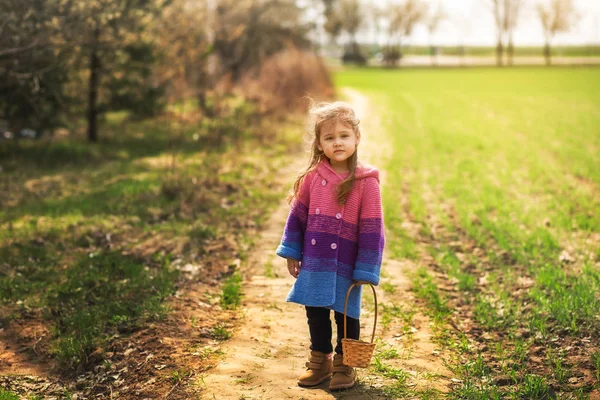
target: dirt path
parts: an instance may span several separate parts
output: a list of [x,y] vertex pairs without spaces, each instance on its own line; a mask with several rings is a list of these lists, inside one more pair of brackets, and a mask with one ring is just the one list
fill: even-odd
[[[308,352],[308,329],[303,307],[284,301],[293,282],[282,259],[273,254],[279,243],[289,208],[284,200],[273,214],[249,259],[248,268],[244,273],[247,280],[244,292],[245,320],[221,349],[225,354],[221,363],[202,376],[202,399],[377,399],[390,398],[384,389],[395,381],[381,376],[372,369],[359,370],[359,385],[348,391],[329,393],[327,382],[314,389],[299,388],[296,383],[297,377],[303,370]],[[384,361],[386,365],[404,370],[408,375],[407,387],[414,392],[430,389],[447,391],[450,373],[442,364],[441,351],[431,340],[432,334],[428,318],[417,310],[406,273],[415,267],[411,262],[394,260],[384,257],[382,282],[377,291],[380,304],[380,316],[377,336],[382,342],[379,348],[388,351],[394,351],[397,355]],[[363,119],[363,140],[360,146],[362,160],[379,164],[390,155],[381,152],[388,146],[378,146],[385,138],[378,119],[369,109],[368,99],[355,91],[345,90],[344,94],[353,105],[359,117]],[[367,293],[361,321],[365,341],[371,329],[373,316]],[[302,164],[290,167],[289,182],[293,179],[295,172]],[[390,309],[397,311],[388,319]],[[382,170],[382,180],[385,181],[385,174]]]

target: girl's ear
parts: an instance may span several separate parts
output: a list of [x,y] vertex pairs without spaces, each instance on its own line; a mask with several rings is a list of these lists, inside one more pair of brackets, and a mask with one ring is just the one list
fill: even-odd
[[357,137],[356,145],[358,146],[360,142],[361,136],[360,131],[357,131],[356,135]]

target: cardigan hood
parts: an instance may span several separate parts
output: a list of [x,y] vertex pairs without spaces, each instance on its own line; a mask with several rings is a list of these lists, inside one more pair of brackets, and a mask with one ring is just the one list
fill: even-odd
[[[341,182],[345,178],[341,176],[332,168],[327,159],[322,159],[317,166],[316,171],[323,177],[327,179],[332,182],[337,183]],[[377,168],[373,166],[365,164],[360,164],[356,166],[355,175],[355,179],[358,180],[367,178],[372,177],[376,179],[379,184],[379,172]]]

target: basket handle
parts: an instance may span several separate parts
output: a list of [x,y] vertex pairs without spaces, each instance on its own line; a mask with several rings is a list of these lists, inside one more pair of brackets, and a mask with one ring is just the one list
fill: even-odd
[[355,286],[365,285],[369,285],[373,291],[375,308],[375,315],[371,343],[375,342],[374,341],[376,327],[378,311],[377,302],[377,297],[376,293],[375,288],[371,283],[364,281],[355,281],[349,288],[346,294],[344,309],[344,339],[348,338],[347,337],[347,307],[350,293]]

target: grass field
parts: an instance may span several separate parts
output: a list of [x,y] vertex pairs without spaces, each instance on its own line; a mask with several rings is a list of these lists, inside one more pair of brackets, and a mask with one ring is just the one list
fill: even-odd
[[[299,140],[288,138],[281,128],[278,132],[259,122],[253,109],[246,103],[235,101],[219,118],[194,120],[178,106],[171,111],[174,115],[143,121],[126,121],[123,115],[110,114],[102,124],[101,143],[92,146],[77,134],[50,144],[40,141],[0,142],[0,324],[22,344],[29,340],[12,333],[12,326],[34,326],[44,334],[37,344],[37,352],[49,356],[65,372],[88,364],[92,352],[105,349],[115,337],[135,331],[168,315],[166,301],[179,286],[180,270],[187,264],[200,266],[202,275],[193,279],[203,283],[219,280],[223,273],[222,265],[212,268],[218,258],[225,266],[237,257],[243,261],[252,240],[248,235],[258,228],[280,196],[273,174],[285,160],[279,155]],[[234,274],[225,282],[222,303],[223,308],[233,308],[239,301],[238,275]]]
[[[600,56],[600,46],[592,45],[586,46],[552,46],[552,57],[595,57]],[[442,46],[439,48],[440,54],[458,56],[464,53],[470,56],[484,56],[495,57],[495,47],[486,47],[468,46],[464,48],[457,46]],[[537,56],[542,57],[544,53],[542,46],[517,46],[515,49],[515,56]],[[407,46],[404,50],[406,55],[430,55],[431,50],[429,46]],[[380,50],[375,46],[371,47],[365,46],[365,51],[374,54]]]
[[[560,398],[587,398],[600,382],[600,149],[600,68],[556,69],[501,69],[400,71],[350,69],[336,73],[336,86],[355,88],[370,97],[372,109],[380,112],[382,125],[391,143],[380,143],[393,148],[393,155],[381,167],[388,171],[383,196],[389,247],[394,258],[413,258],[420,267],[413,275],[415,293],[423,300],[415,307],[424,307],[436,323],[436,338],[454,355],[445,361],[461,381],[452,388],[452,398],[484,399],[505,398],[547,399],[558,393]],[[419,227],[417,233],[405,229],[407,220]]]

